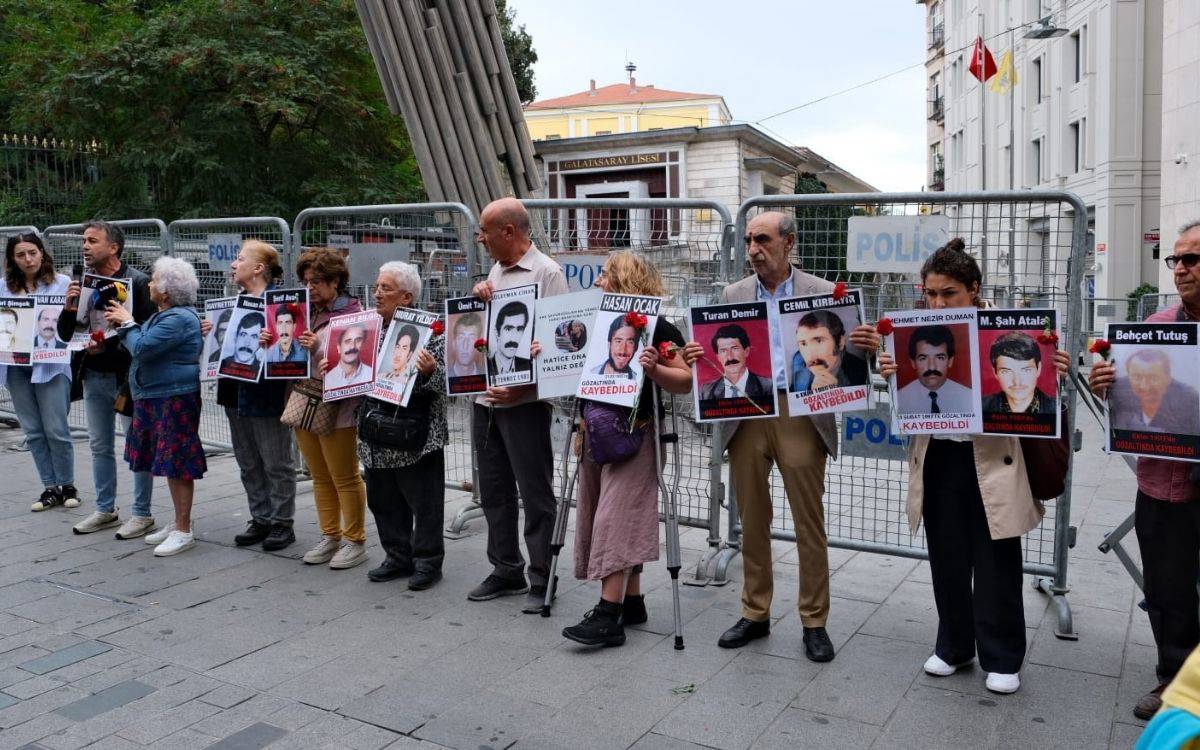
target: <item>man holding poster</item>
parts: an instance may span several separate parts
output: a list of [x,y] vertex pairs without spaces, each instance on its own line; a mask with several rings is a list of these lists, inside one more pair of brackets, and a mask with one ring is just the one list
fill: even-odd
[[[506,385],[489,380],[487,392],[476,399],[472,417],[473,440],[480,481],[480,500],[488,525],[487,556],[494,569],[467,597],[474,602],[527,593],[522,612],[540,613],[549,573],[550,547],[557,504],[552,486],[553,460],[550,436],[551,408],[548,403],[536,401],[537,393],[534,385]],[[528,213],[518,199],[504,198],[488,204],[480,214],[478,239],[495,262],[486,280],[474,286],[473,295],[494,305],[494,296],[506,290],[534,284],[539,299],[567,293],[567,283],[559,265],[536,248],[529,239],[530,221]],[[529,557],[529,584],[526,580],[525,561],[520,552],[518,489],[524,508],[524,536]],[[531,370],[523,382],[533,383]]]
[[533,309],[537,298],[537,285],[527,285],[495,292],[488,306],[489,320],[489,332],[488,383],[500,386],[524,385],[535,382],[530,350],[532,338]]
[[[792,267],[789,260],[796,246],[795,218],[780,212],[765,212],[751,218],[746,228],[745,247],[754,274],[723,289],[721,303],[766,302],[771,331],[772,376],[781,418],[736,421],[722,426],[714,440],[714,452],[729,450],[731,477],[737,493],[737,509],[743,526],[742,549],[744,576],[741,619],[721,636],[717,645],[734,649],[769,634],[773,591],[772,555],[770,533],[773,509],[769,478],[774,465],[783,478],[795,528],[800,569],[798,608],[802,625],[805,654],[810,660],[822,662],[834,659],[834,648],[825,628],[830,606],[827,542],[822,501],[827,457],[836,457],[838,442],[836,419],[831,413],[792,417],[786,394],[789,384],[782,337],[793,335],[782,331],[777,303],[793,296],[833,293],[836,285]],[[870,326],[858,326],[849,334],[850,342],[868,354],[876,351],[879,337]],[[692,340],[684,349],[685,361],[694,365],[705,353],[704,346]]]

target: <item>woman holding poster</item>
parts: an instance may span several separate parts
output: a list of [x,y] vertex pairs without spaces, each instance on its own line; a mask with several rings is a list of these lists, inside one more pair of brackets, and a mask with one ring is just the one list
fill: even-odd
[[[314,501],[322,534],[322,540],[302,557],[304,562],[312,565],[328,563],[332,569],[347,569],[365,562],[365,528],[366,488],[358,467],[355,415],[362,400],[360,396],[337,401],[333,430],[327,434],[318,434],[302,428],[295,429],[296,441],[313,478]],[[308,289],[311,308],[311,326],[297,340],[315,359],[314,386],[319,393],[323,374],[335,363],[326,362],[320,353],[326,349],[329,334],[328,327],[332,317],[363,311],[359,301],[347,293],[349,272],[342,254],[331,248],[320,247],[305,251],[298,260],[296,273]]]
[[[986,688],[996,693],[1013,693],[1020,687],[1019,672],[1027,648],[1022,593],[1022,551],[1020,537],[1040,524],[1044,509],[1033,497],[1018,437],[975,435],[914,435],[909,438],[910,471],[907,506],[910,528],[914,536],[923,518],[939,624],[934,652],[923,665],[927,674],[946,677],[979,657],[980,665],[987,673]],[[980,297],[982,272],[958,237],[927,258],[921,273],[927,307],[934,310],[988,306]],[[893,379],[899,369],[892,353],[880,353],[880,374]],[[1065,351],[1057,351],[1053,362],[1061,376],[1067,372],[1069,358]]]
[[[233,450],[246,494],[250,518],[246,529],[233,538],[237,547],[261,544],[266,551],[279,551],[294,543],[293,521],[296,489],[291,429],[279,421],[286,399],[286,381],[260,379],[256,382],[220,378],[217,387],[217,403],[224,408],[229,425]],[[273,246],[258,240],[245,240],[230,267],[230,278],[243,294],[261,297],[276,287],[283,274],[279,253]],[[202,332],[207,337],[213,325],[206,320],[201,322]],[[271,343],[265,331],[259,337],[264,347]]]
[[[583,405],[584,420],[578,470],[574,573],[577,579],[601,581],[601,601],[576,625],[563,629],[564,637],[585,645],[620,646],[626,641],[623,625],[645,623],[647,615],[640,584],[641,564],[659,558],[658,521],[658,475],[662,467],[655,460],[653,398],[646,390],[646,381],[673,394],[685,394],[691,391],[692,372],[675,351],[686,343],[680,331],[667,320],[659,318],[651,342],[643,342],[636,328],[619,326],[615,331],[604,330],[614,342],[619,336],[633,336],[640,350],[635,361],[646,378],[641,380],[642,392],[635,409],[588,401]],[[610,255],[596,285],[607,293],[661,297],[667,294],[657,268],[629,250]],[[623,431],[625,440],[640,433],[640,445],[624,460],[601,463],[594,459],[602,453],[600,442],[610,440]],[[627,365],[624,348],[597,338],[615,361]]]
[[[30,367],[0,366],[0,386],[7,386],[12,396],[14,408],[44,489],[31,508],[35,513],[59,505],[75,508],[79,505],[74,484],[73,448],[68,421],[70,402],[71,370],[69,362],[34,364]],[[8,237],[5,251],[5,294],[13,296],[38,295],[65,295],[70,278],[55,271],[53,260],[38,234],[28,233]],[[39,315],[34,338],[46,337],[56,342],[57,315],[51,330],[44,330]]]

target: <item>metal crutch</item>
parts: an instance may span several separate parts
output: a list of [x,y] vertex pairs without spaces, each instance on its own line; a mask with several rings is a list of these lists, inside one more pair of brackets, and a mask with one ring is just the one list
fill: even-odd
[[565,542],[571,502],[578,471],[578,461],[573,471],[568,472],[570,455],[574,443],[575,433],[579,430],[578,411],[578,399],[573,399],[569,432],[562,452],[560,489],[551,541],[551,556],[545,597],[541,611],[541,617],[550,617],[551,610],[558,582],[557,563]]
[[[653,413],[657,438],[654,443],[656,466],[659,470],[658,481],[661,494],[666,501],[665,517],[667,565],[672,581],[673,610],[674,620],[674,650],[684,650],[682,630],[679,585],[679,573],[681,569],[681,556],[677,507],[677,495],[681,470],[679,441],[676,412],[673,395],[671,399],[671,432],[664,434],[661,430],[660,409],[658,389],[650,385],[653,396]],[[673,474],[670,490],[668,488],[662,467],[662,443],[671,443],[673,447]]]

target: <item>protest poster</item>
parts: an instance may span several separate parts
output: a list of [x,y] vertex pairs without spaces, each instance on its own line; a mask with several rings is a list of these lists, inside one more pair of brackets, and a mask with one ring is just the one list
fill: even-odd
[[536,361],[539,399],[575,396],[587,356],[589,340],[603,293],[597,289],[545,298],[538,303],[534,337],[541,345],[541,351]]
[[212,381],[217,379],[222,353],[222,347],[237,297],[226,297],[206,300],[204,304],[205,312],[205,319],[211,324],[211,328],[203,343],[200,361],[201,365],[201,381]]
[[1200,461],[1200,396],[1195,385],[1197,373],[1200,369],[1200,352],[1197,323],[1110,323],[1107,327],[1111,361],[1116,369],[1115,379],[1108,393],[1106,449],[1110,452],[1186,461]]
[[132,280],[128,278],[118,279],[84,272],[81,281],[81,293],[76,314],[77,328],[68,347],[73,350],[83,350],[95,334],[106,339],[116,335],[116,327],[108,323],[103,313],[110,302],[117,301],[129,311],[133,313],[133,291]]
[[308,289],[288,289],[284,290],[269,290],[265,292],[266,318],[271,344],[263,351],[264,379],[287,379],[306,378],[310,376],[310,353],[300,345],[298,339],[308,328],[310,314]]
[[33,364],[52,363],[64,364],[70,362],[71,354],[67,343],[58,338],[57,325],[66,299],[66,295],[35,295],[34,324],[31,359]]
[[375,381],[369,395],[373,398],[402,406],[408,405],[417,377],[417,355],[420,350],[426,348],[432,334],[432,327],[438,316],[421,310],[398,308],[394,313],[383,340]]
[[376,312],[370,310],[333,317],[329,324],[329,335],[324,356],[329,368],[323,376],[323,397],[325,401],[334,401],[365,394],[372,391],[382,319]]
[[1058,438],[1060,429],[1058,378],[1054,362],[1058,338],[1057,310],[1052,309],[980,309],[978,313],[979,347],[981,386],[982,432],[986,434],[1007,435],[1035,438]]
[[0,299],[0,364],[8,365],[29,366],[31,362],[31,355],[34,333],[34,315],[35,301],[33,297],[27,296],[13,297],[4,295]]
[[446,321],[446,335],[445,364],[447,394],[453,396],[486,392],[487,382],[485,366],[487,305],[480,298],[472,297],[448,298],[445,303]]
[[262,297],[247,295],[239,295],[236,299],[225,335],[221,343],[221,358],[218,369],[218,376],[242,381],[257,382],[261,373],[262,361],[262,351],[260,335],[265,327],[265,303]]
[[982,430],[978,357],[977,308],[951,308],[902,311],[887,314],[895,329],[887,338],[885,350],[893,354],[899,369],[889,385],[899,432],[903,434],[976,434]]
[[536,383],[530,352],[533,335],[533,323],[538,292],[538,284],[533,284],[494,291],[488,306],[488,331],[486,335],[488,342],[487,376],[489,386],[511,386]]
[[691,307],[689,313],[692,340],[701,344],[706,351],[693,367],[693,396],[697,421],[714,421],[778,416],[778,405],[773,370],[772,341],[767,302],[749,302]]
[[788,413],[792,416],[860,410],[867,408],[870,385],[870,370],[867,354],[850,341],[850,333],[864,321],[861,290],[850,289],[837,292],[789,298],[777,301],[783,360],[788,386]]
[[603,295],[593,326],[583,372],[580,378],[576,395],[581,398],[632,408],[637,403],[643,379],[643,372],[637,353],[652,340],[662,300],[657,297],[611,294]]

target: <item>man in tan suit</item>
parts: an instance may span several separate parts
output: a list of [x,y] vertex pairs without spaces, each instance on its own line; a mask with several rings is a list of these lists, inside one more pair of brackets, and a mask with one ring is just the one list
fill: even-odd
[[[736,491],[738,512],[742,525],[742,551],[744,575],[741,619],[721,636],[717,645],[734,649],[769,634],[773,579],[770,532],[772,510],[769,478],[772,465],[779,467],[792,514],[800,565],[799,607],[806,657],[820,663],[834,658],[834,649],[825,629],[830,603],[827,548],[823,501],[826,456],[837,458],[836,418],[831,414],[790,418],[786,393],[788,384],[780,335],[777,301],[789,297],[831,292],[834,284],[791,267],[790,259],[796,244],[795,220],[783,213],[768,212],[756,216],[748,223],[745,245],[754,274],[723,289],[721,303],[765,301],[768,307],[773,345],[773,380],[779,393],[780,417],[772,419],[755,419],[723,425],[721,451],[729,449],[731,480]],[[879,338],[872,326],[862,325],[850,333],[850,342],[871,354],[878,348]],[[703,354],[703,346],[691,341],[682,352],[689,365]]]

